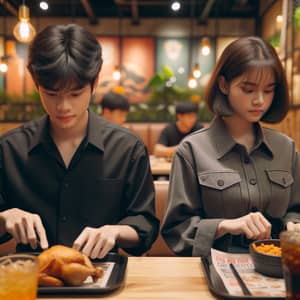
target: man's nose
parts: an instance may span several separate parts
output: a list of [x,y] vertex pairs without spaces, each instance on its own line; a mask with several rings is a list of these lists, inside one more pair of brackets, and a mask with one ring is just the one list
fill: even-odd
[[60,110],[64,111],[69,109],[70,104],[69,99],[65,96],[61,96],[57,103],[57,109]]

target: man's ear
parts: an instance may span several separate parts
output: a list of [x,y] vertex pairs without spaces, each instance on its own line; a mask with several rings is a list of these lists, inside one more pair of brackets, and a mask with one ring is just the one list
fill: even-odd
[[218,85],[221,92],[226,95],[228,94],[228,85],[224,76],[219,76],[218,79]]

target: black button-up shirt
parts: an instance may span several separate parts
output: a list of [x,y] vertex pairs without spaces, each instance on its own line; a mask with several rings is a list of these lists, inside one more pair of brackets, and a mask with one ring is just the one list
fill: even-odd
[[149,249],[157,236],[159,223],[154,213],[154,190],[147,151],[142,141],[126,129],[104,120],[92,112],[89,112],[89,118],[87,135],[75,153],[67,169],[61,156],[49,133],[49,120],[47,116],[39,120],[30,122],[6,134],[1,138],[0,147],[0,209],[17,208],[40,215],[46,231],[49,244],[58,244],[71,245],[77,237],[86,226],[97,227],[107,224],[120,224],[132,226],[137,232],[142,242],[135,249],[125,249],[132,254],[140,254]]

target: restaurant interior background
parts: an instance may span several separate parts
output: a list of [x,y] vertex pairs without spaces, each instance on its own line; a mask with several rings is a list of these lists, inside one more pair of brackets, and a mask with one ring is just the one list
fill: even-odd
[[41,10],[40,1],[8,0],[0,0],[0,134],[22,122],[38,117],[43,113],[37,92],[26,68],[26,60],[28,44],[17,40],[13,32],[18,20],[18,11],[24,4],[29,8],[30,16],[29,20],[35,31],[39,31],[49,24],[59,24],[76,23],[82,25],[97,36],[103,48],[104,62],[97,91],[90,106],[100,114],[100,103],[104,92],[115,91],[121,93],[129,98],[131,105],[128,122],[166,122],[175,119],[174,101],[183,100],[199,103],[199,120],[208,122],[212,117],[205,104],[203,98],[205,87],[216,60],[226,45],[240,36],[259,35],[276,47],[286,71],[291,93],[291,110],[283,122],[271,126],[293,137],[300,149],[300,0],[180,0],[181,7],[177,12],[170,9],[173,1],[161,0],[59,0],[47,1],[49,6],[48,10]]

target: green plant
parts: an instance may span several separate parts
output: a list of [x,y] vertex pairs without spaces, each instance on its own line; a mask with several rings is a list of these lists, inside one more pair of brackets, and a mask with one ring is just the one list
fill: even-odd
[[138,116],[146,118],[150,121],[169,121],[175,119],[175,103],[179,101],[191,101],[199,104],[199,116],[201,120],[209,121],[212,117],[207,108],[204,102],[199,101],[203,98],[203,90],[200,86],[196,89],[191,89],[187,87],[182,87],[176,84],[175,75],[173,71],[167,66],[163,65],[160,72],[155,73],[148,83],[146,88],[152,90],[146,104],[143,104],[134,108],[134,113],[130,114],[129,117]]
[[300,26],[300,6],[296,7],[296,8],[294,12],[294,30],[297,32]]
[[275,48],[279,48],[280,46],[280,32],[278,31],[276,31],[274,35],[270,37],[267,41]]

